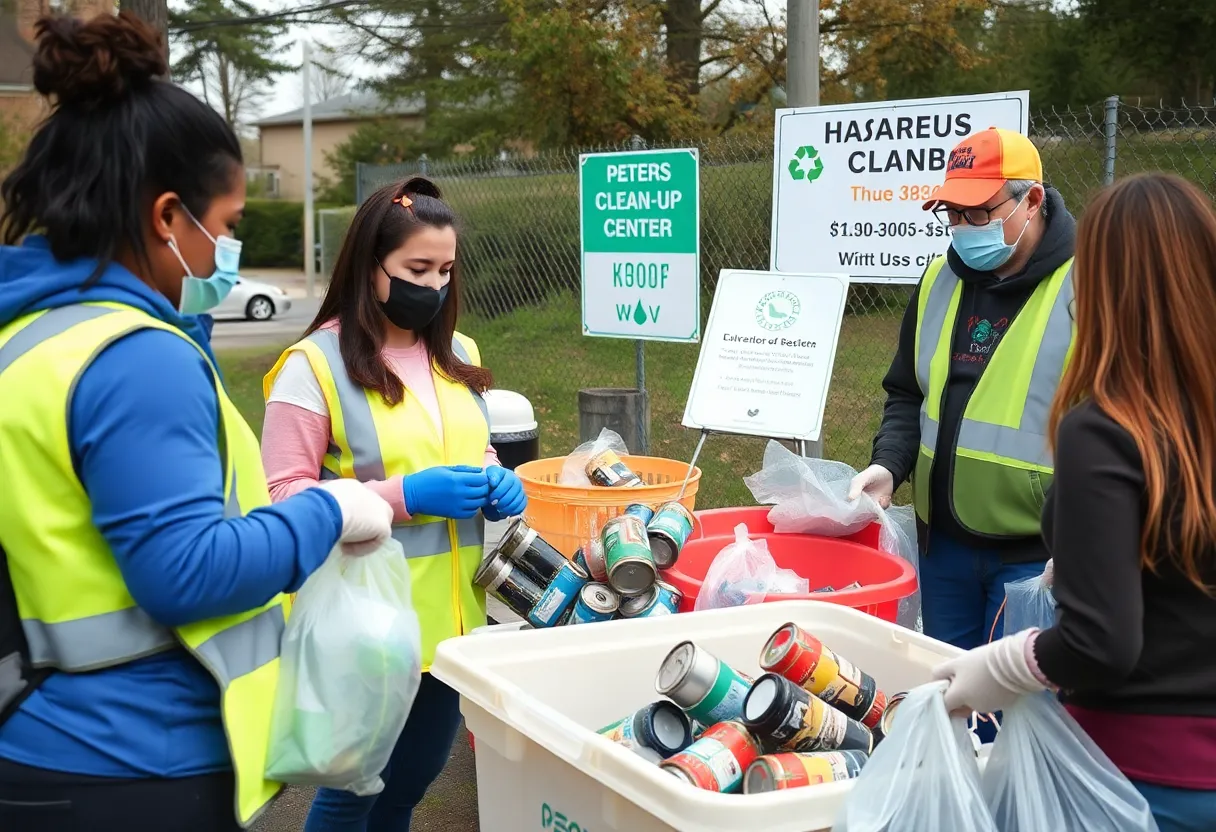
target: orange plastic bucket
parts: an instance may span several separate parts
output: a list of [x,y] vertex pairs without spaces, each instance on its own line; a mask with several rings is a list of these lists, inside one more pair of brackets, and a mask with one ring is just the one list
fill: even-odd
[[[647,484],[632,488],[583,487],[563,485],[558,482],[565,461],[564,457],[541,459],[519,465],[514,471],[522,482],[528,501],[524,516],[526,523],[566,557],[572,557],[580,546],[597,536],[604,525],[631,504],[641,503],[653,506],[677,499],[688,468],[688,463],[672,459],[641,456],[623,456],[622,461]],[[694,510],[701,472],[699,468],[694,468],[681,502],[690,511]]]

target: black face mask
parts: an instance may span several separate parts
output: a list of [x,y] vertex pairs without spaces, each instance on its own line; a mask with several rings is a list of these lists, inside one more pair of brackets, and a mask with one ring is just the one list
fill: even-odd
[[401,329],[417,332],[428,326],[437,316],[446,300],[448,289],[447,284],[438,290],[418,285],[403,279],[394,277],[385,271],[390,280],[389,298],[380,304],[381,309],[391,323]]

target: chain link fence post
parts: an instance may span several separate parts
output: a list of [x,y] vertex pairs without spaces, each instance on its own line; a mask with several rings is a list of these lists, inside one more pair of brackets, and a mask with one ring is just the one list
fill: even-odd
[[1103,185],[1108,186],[1114,183],[1115,178],[1116,148],[1119,107],[1120,98],[1116,95],[1108,97],[1105,101],[1104,124],[1104,152]]
[[[638,403],[639,411],[637,415],[639,436],[642,447],[640,452],[644,455],[649,455],[649,422],[647,417],[650,411],[646,386],[645,353],[645,342],[638,338],[635,342],[635,370],[636,386],[639,392]],[[646,140],[635,134],[630,141],[630,150],[635,151],[641,151],[646,149],[647,145]]]

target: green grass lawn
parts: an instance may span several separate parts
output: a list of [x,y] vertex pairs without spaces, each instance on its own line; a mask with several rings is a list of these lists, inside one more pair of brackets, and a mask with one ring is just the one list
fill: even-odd
[[[528,307],[490,321],[468,316],[460,328],[479,343],[485,365],[494,372],[497,387],[517,391],[531,399],[539,423],[543,456],[566,455],[578,442],[577,390],[589,387],[631,387],[634,383],[634,342],[580,336],[578,299],[568,296],[540,307]],[[836,360],[825,422],[825,455],[858,466],[868,463],[871,440],[880,420],[883,398],[880,382],[895,348],[900,317],[894,311],[846,317]],[[698,345],[651,343],[646,344],[647,385],[651,393],[651,454],[688,461],[698,436],[680,424],[698,353]],[[698,463],[704,472],[697,505],[702,508],[754,504],[741,479],[759,469],[766,440],[742,437],[711,436]],[[264,412],[260,381],[280,353],[280,348],[223,351],[219,358],[233,399],[259,435]]]

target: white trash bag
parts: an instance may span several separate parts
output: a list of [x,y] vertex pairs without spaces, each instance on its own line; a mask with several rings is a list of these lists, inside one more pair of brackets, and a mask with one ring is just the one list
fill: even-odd
[[1099,832],[1157,832],[1158,828],[1145,799],[1049,692],[1022,697],[1015,705],[1004,710],[1003,725],[995,741],[982,780],[982,792],[995,821],[997,832],[1041,832],[1048,830]]
[[1056,604],[1051,585],[1051,573],[1047,571],[1040,575],[1005,584],[1006,598],[1004,617],[1004,634],[1009,635],[1031,628],[1047,629],[1055,625]]
[[[894,506],[884,510],[865,492],[855,501],[848,500],[849,489],[857,470],[842,462],[802,457],[775,441],[770,441],[766,447],[761,471],[743,479],[758,503],[773,505],[767,517],[778,533],[812,534],[833,537],[844,537],[860,532],[874,522],[881,523],[880,550],[904,559],[918,570],[918,551],[915,513],[911,506]],[[921,600],[919,590],[900,601],[897,624],[920,632]]]
[[[862,771],[831,831],[836,832],[998,832],[982,796],[974,747],[963,719],[948,715],[943,696],[947,683],[935,682],[913,689],[897,710],[891,732],[877,747]],[[1048,826],[1036,832],[1048,832]]]
[[350,791],[361,796],[377,794],[385,787],[380,778],[409,714],[421,682],[421,631],[412,603],[409,568],[400,544],[390,538],[372,553],[358,558],[342,554],[340,545],[300,589],[282,639],[280,676],[273,715],[266,778],[295,785],[322,786]]
[[558,483],[563,485],[590,488],[593,484],[586,473],[586,467],[591,458],[606,450],[611,450],[622,456],[627,456],[629,452],[621,436],[608,428],[603,428],[596,440],[580,444],[565,459]]
[[735,540],[716,555],[707,572],[694,606],[695,611],[726,608],[762,602],[766,594],[806,594],[809,590],[809,582],[791,570],[779,568],[769,552],[766,540],[749,540],[747,525],[740,523],[735,528]]

